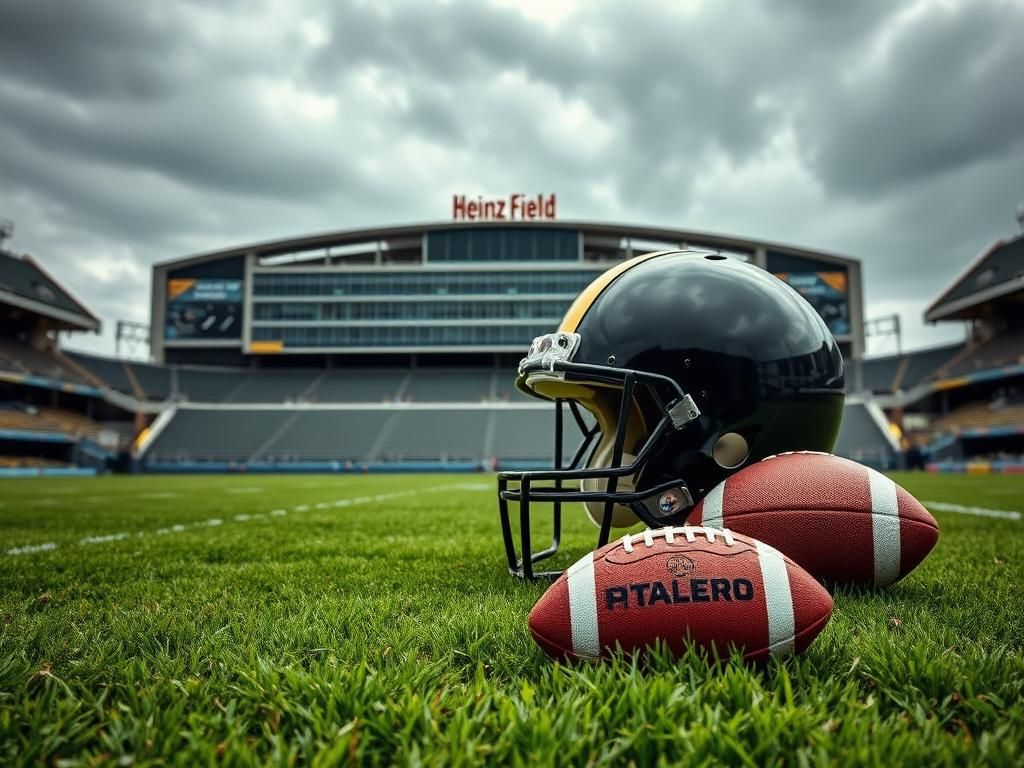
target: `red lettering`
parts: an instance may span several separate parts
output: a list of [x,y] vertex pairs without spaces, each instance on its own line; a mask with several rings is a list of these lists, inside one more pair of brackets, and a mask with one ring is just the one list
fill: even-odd
[[553,220],[556,219],[556,197],[553,192],[544,203],[543,208],[543,214],[545,218]]
[[521,216],[522,200],[522,195],[517,193],[512,195],[510,200],[511,216],[514,219]]
[[557,216],[557,199],[554,193],[549,195],[539,194],[529,198],[521,193],[515,193],[506,198],[485,200],[482,196],[475,200],[467,199],[467,195],[452,195],[452,219],[457,220],[535,220],[540,219],[555,220]]

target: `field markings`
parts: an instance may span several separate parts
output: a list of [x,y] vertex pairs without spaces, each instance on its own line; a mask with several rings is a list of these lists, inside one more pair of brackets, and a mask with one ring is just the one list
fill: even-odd
[[53,550],[57,548],[57,544],[52,542],[45,543],[12,548],[7,550],[7,554],[12,556],[16,555],[29,554]]
[[231,487],[223,489],[225,493],[238,494],[251,494],[260,493],[264,490],[263,487],[249,486],[241,486],[237,487]]
[[[409,496],[455,490],[491,491],[491,486],[479,484],[461,483],[453,483],[351,498],[320,502],[313,504],[300,504],[291,508],[292,512],[306,512],[314,507],[319,510],[353,506],[386,501]],[[119,541],[132,537],[142,537],[150,535],[164,536],[185,531],[220,526],[226,521],[218,518],[212,518],[207,520],[191,523],[180,523],[148,531],[138,531],[133,534],[126,532],[85,536],[77,542],[78,547]],[[8,556],[16,556],[40,553],[55,550],[59,545],[53,541],[39,544],[29,544],[5,550]],[[265,513],[239,513],[232,518],[234,522],[242,523],[270,518],[281,518],[289,515],[289,510],[278,508]]]
[[1012,510],[1003,510],[991,509],[974,506],[966,506],[958,504],[938,501],[922,501],[923,506],[933,510],[949,512],[968,515],[1017,521],[1021,520],[1022,516],[1021,512]]

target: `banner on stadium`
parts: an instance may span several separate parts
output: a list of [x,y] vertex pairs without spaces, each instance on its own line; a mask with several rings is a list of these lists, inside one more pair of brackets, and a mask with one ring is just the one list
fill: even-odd
[[850,334],[848,274],[844,271],[829,271],[827,272],[780,272],[774,274],[799,292],[823,318],[831,333],[837,336]]
[[237,279],[186,278],[168,280],[165,331],[165,339],[171,340],[184,339],[224,339],[241,338],[242,281]]

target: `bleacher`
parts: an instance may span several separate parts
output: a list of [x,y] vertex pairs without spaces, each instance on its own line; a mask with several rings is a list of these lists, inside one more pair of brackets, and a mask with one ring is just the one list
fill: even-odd
[[932,429],[934,433],[954,432],[964,428],[982,428],[1012,426],[1024,426],[1024,403],[1004,404],[997,402],[976,401],[964,404],[932,422]]
[[396,411],[398,418],[383,435],[383,440],[375,459],[386,461],[479,461],[484,458],[484,443],[490,414],[486,408],[469,410],[436,411],[426,410],[408,410]]
[[[481,462],[494,458],[506,462],[540,463],[551,460],[554,442],[554,420],[551,408],[511,408],[484,403],[476,407],[439,405],[435,408],[370,407],[336,408],[229,409],[219,410],[181,408],[145,453],[149,464],[192,462],[257,461],[286,465],[297,462],[324,462],[389,463],[435,461]],[[852,404],[846,408],[836,452],[877,466],[895,466],[899,458],[863,404]],[[578,431],[570,425],[563,449],[564,460],[569,459],[579,443]],[[572,418],[566,411],[567,426]]]
[[326,371],[317,385],[315,395],[317,400],[324,403],[335,402],[371,402],[394,401],[408,373],[405,369],[342,369]]
[[259,373],[239,374],[239,383],[231,392],[227,401],[237,403],[274,403],[295,402],[305,399],[320,375],[321,371],[268,371]]
[[478,402],[491,400],[493,381],[498,372],[493,368],[448,368],[436,370],[428,369],[414,370],[402,399],[414,402]]
[[365,459],[390,417],[398,414],[379,411],[299,411],[265,451],[258,457],[268,461],[360,461]]
[[920,384],[936,378],[939,371],[963,350],[963,344],[957,344],[922,350],[904,355],[901,368],[894,383],[894,390],[909,390]]
[[867,406],[859,403],[848,403],[844,409],[843,418],[839,436],[832,453],[874,466],[889,468],[898,466],[899,460],[898,452],[892,446],[878,424],[869,412]]
[[890,393],[894,391],[894,382],[903,360],[903,355],[893,355],[891,356],[864,359],[862,363],[863,386],[865,390],[876,393]]
[[147,400],[163,401],[170,397],[172,388],[171,372],[167,367],[135,362],[134,361],[127,364],[143,392]]
[[68,463],[53,459],[30,456],[0,456],[0,468],[9,469],[20,469],[31,468],[35,469],[48,468],[63,468],[71,466]]
[[0,408],[0,429],[5,429],[60,433],[76,437],[86,437],[95,438],[103,428],[99,424],[81,414],[71,411],[53,408],[40,408],[28,407],[10,403],[1,403]]
[[107,386],[124,394],[133,396],[134,392],[123,361],[88,354],[74,351],[67,351],[62,353],[88,371]]
[[161,433],[153,445],[151,459],[170,462],[188,460],[247,460],[277,432],[295,414],[285,410],[198,410],[180,409]]
[[950,378],[968,375],[979,371],[996,369],[1024,363],[1024,329],[999,334],[974,348],[955,364],[940,372],[943,378]]
[[0,370],[39,376],[79,384],[86,384],[90,383],[69,368],[61,364],[55,356],[9,338],[5,339],[0,338]]

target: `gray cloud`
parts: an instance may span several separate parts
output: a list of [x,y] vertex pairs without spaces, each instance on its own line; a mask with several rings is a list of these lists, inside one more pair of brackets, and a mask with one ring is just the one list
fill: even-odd
[[935,337],[920,326],[920,309],[976,251],[1009,229],[1011,209],[1024,195],[1024,103],[1018,81],[1024,66],[1024,4],[1017,2],[820,3],[801,0],[768,3],[635,4],[583,2],[563,20],[545,24],[513,7],[461,1],[446,4],[269,0],[261,5],[70,3],[0,0],[0,214],[18,220],[18,246],[34,251],[105,317],[146,317],[148,266],[154,261],[230,244],[350,226],[444,218],[450,192],[558,191],[563,215],[737,232],[849,253],[864,259],[869,307],[901,309],[913,343]]

